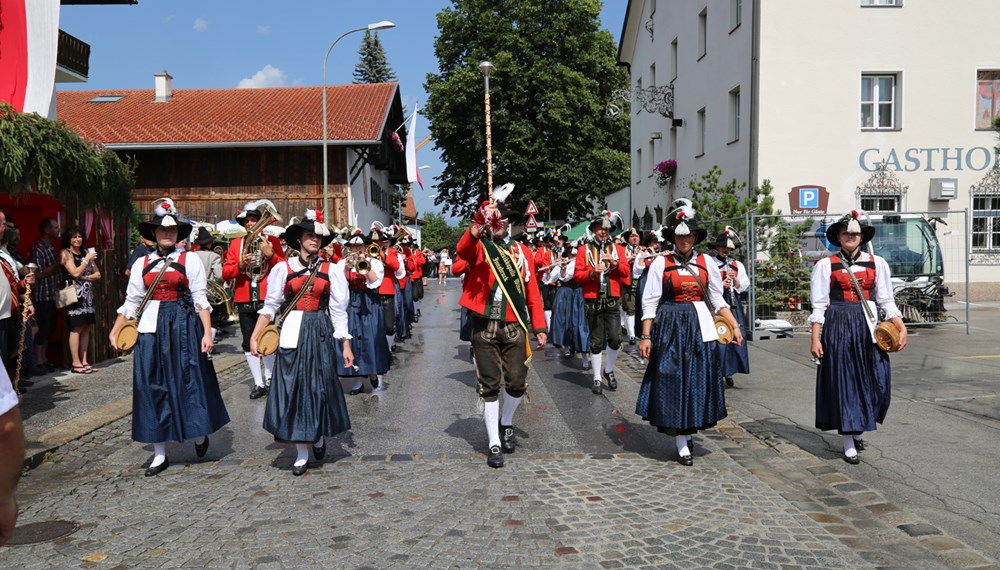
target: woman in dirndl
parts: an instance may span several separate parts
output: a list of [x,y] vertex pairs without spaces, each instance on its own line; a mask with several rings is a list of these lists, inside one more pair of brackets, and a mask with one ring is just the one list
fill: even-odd
[[[723,280],[723,295],[742,330],[746,331],[746,323],[741,296],[750,286],[750,280],[744,265],[740,261],[729,256],[730,252],[742,245],[734,228],[728,227],[718,236],[715,242],[716,255],[712,259],[717,265]],[[734,387],[733,375],[737,373],[746,374],[750,373],[748,347],[745,343],[740,345],[719,343],[717,348],[720,361],[720,373],[727,387]]]
[[[384,264],[378,259],[368,257],[365,250],[372,243],[360,229],[355,229],[348,237],[346,244],[348,250],[346,260],[338,263],[336,267],[342,267],[349,285],[348,321],[351,337],[350,344],[354,358],[353,366],[340,368],[339,372],[341,376],[353,378],[354,383],[349,393],[355,395],[364,392],[364,379],[368,378],[373,389],[380,387],[384,375],[390,368],[389,346],[384,333],[383,307],[379,289],[384,276]],[[337,344],[338,361],[343,363],[342,345]],[[361,269],[366,262],[369,267],[365,270]]]
[[262,426],[279,442],[293,444],[297,454],[292,466],[292,475],[299,476],[307,472],[310,450],[317,462],[324,457],[326,449],[325,437],[334,436],[351,428],[348,412],[338,375],[341,365],[334,342],[342,342],[343,367],[351,368],[354,362],[347,313],[349,298],[348,285],[342,260],[336,265],[319,257],[319,251],[334,239],[323,221],[321,212],[306,209],[305,216],[297,223],[286,228],[285,239],[289,246],[299,251],[298,255],[274,266],[269,274],[267,295],[251,339],[251,352],[259,355],[258,336],[284,308],[285,302],[296,301],[281,324],[279,347]]
[[213,346],[210,317],[211,308],[206,297],[207,283],[203,264],[197,256],[183,252],[175,246],[191,234],[192,225],[178,221],[172,200],[162,199],[156,203],[153,219],[138,224],[139,234],[156,244],[152,252],[136,260],[130,270],[125,300],[109,335],[112,348],[126,320],[135,317],[142,299],[157,277],[165,263],[169,263],[138,321],[138,334],[133,367],[133,392],[132,437],[134,441],[153,444],[154,457],[144,474],[148,477],[157,475],[169,467],[165,442],[193,439],[196,455],[203,458],[209,446],[208,436],[227,424],[230,420],[222,398],[214,368],[208,356]]
[[552,267],[543,277],[555,290],[552,305],[552,313],[550,333],[553,345],[563,348],[562,358],[570,358],[576,353],[582,353],[584,371],[591,369],[590,353],[590,334],[582,288],[574,279],[576,246],[567,246],[565,237],[557,231],[553,261],[561,263]]
[[710,307],[727,320],[734,331],[733,342],[742,343],[742,334],[722,295],[722,280],[716,264],[705,255],[694,253],[694,245],[707,237],[707,231],[699,226],[689,202],[685,200],[662,233],[665,240],[674,244],[674,252],[655,257],[647,270],[648,276],[642,295],[642,330],[639,347],[641,356],[649,359],[637,399],[636,413],[663,433],[674,436],[680,464],[689,466],[693,464],[691,452],[693,433],[713,427],[727,415],[724,392],[715,345],[718,338]]
[[[890,402],[891,388],[890,362],[887,354],[875,345],[872,331],[878,310],[884,311],[885,320],[890,320],[899,333],[900,351],[906,346],[908,333],[894,300],[889,266],[883,258],[863,250],[875,234],[875,227],[861,223],[858,211],[853,211],[826,229],[827,241],[840,248],[838,252],[816,263],[811,274],[811,353],[819,362],[816,377],[816,427],[821,430],[836,430],[842,437],[843,459],[852,465],[861,462],[858,453],[864,449],[863,432],[876,430],[876,425],[884,421]],[[859,288],[871,315],[858,294]]]

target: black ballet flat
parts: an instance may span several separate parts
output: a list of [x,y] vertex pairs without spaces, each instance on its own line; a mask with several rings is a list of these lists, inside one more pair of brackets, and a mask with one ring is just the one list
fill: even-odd
[[322,446],[319,447],[313,446],[313,453],[314,459],[318,461],[322,460],[325,456],[326,450],[326,444],[324,439]]
[[356,395],[361,394],[363,391],[363,387],[358,387],[360,388],[356,388],[349,391],[349,395],[353,396]]
[[145,477],[152,477],[157,475],[165,470],[169,467],[169,460],[167,459],[162,463],[155,467],[149,467],[145,472]]
[[195,449],[196,455],[199,459],[206,455],[209,445],[209,439],[206,435],[204,442],[200,444],[195,443],[194,447]]
[[681,465],[688,466],[693,466],[693,457],[689,454],[687,455],[682,455],[678,457],[678,461]]
[[844,461],[850,464],[855,465],[860,463],[860,456],[856,455],[852,457],[845,455],[843,455],[843,457]]
[[863,439],[859,438],[855,438],[854,443],[856,451],[860,452],[865,450],[865,444]]
[[308,461],[300,466],[293,466],[291,471],[294,476],[300,476],[306,473],[308,469]]

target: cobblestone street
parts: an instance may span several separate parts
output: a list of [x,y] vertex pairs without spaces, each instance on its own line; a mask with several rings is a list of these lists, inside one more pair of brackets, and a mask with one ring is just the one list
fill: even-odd
[[754,421],[735,410],[717,429],[695,437],[695,467],[678,466],[665,439],[632,415],[639,365],[628,356],[620,361],[619,392],[593,397],[582,374],[571,375],[573,362],[536,356],[530,403],[515,418],[521,444],[503,469],[491,470],[484,464],[485,435],[474,405],[470,366],[458,344],[455,305],[458,289],[430,288],[422,319],[382,390],[348,399],[354,430],[329,441],[327,458],[302,477],[290,476],[291,452],[269,440],[259,426],[263,400],[248,401],[245,364],[231,365],[219,377],[233,422],[214,436],[206,459],[197,460],[191,444],[168,444],[171,467],[156,478],[142,477],[150,450],[130,440],[130,416],[121,417],[60,447],[21,481],[19,527],[62,520],[80,524],[76,532],[55,540],[0,549],[0,568],[244,567],[443,568],[561,566],[579,568],[995,568],[997,563],[843,472],[839,461],[820,458],[773,434],[754,435]]

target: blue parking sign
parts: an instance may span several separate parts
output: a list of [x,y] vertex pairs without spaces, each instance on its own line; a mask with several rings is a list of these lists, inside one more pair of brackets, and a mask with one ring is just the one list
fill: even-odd
[[819,208],[819,188],[813,187],[801,187],[799,190],[799,207],[802,209],[812,209]]

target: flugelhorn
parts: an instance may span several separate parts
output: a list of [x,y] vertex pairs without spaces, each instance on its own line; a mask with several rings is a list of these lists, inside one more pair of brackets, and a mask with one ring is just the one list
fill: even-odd
[[262,252],[260,248],[260,241],[267,238],[261,234],[265,228],[273,223],[281,221],[281,218],[273,207],[268,204],[258,204],[258,208],[262,214],[259,220],[252,228],[248,229],[242,245],[241,255],[253,255],[252,260],[248,263],[245,271],[248,277],[254,281],[261,281],[266,275],[268,269]]

